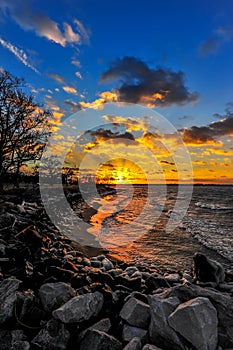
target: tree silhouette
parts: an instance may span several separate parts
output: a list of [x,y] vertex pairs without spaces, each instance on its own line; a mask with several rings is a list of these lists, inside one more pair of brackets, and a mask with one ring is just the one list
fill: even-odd
[[48,111],[42,109],[34,100],[34,96],[28,95],[25,91],[25,81],[14,76],[10,73],[5,71],[0,71],[0,191],[3,191],[3,181],[8,173],[15,175],[14,178],[18,178],[21,166],[27,162],[39,160],[41,157],[49,132],[49,119],[52,114]]

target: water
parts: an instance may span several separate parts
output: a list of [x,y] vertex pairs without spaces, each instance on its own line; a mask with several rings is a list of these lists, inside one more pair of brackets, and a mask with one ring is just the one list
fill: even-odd
[[[233,269],[233,186],[194,186],[192,198],[186,214],[180,224],[175,228],[178,222],[172,221],[175,230],[167,232],[166,226],[173,215],[176,220],[180,218],[177,208],[182,208],[185,204],[186,186],[183,186],[183,193],[177,200],[178,186],[170,185],[166,187],[153,185],[149,187],[142,185],[131,186],[123,185],[117,187],[117,194],[112,194],[105,197],[91,198],[89,204],[98,207],[97,212],[90,217],[91,228],[87,231],[97,237],[102,245],[109,248],[112,255],[130,262],[152,263],[160,268],[169,270],[189,268],[192,261],[192,256],[197,250],[221,262],[228,268]],[[178,205],[174,212],[174,206],[178,200]]]

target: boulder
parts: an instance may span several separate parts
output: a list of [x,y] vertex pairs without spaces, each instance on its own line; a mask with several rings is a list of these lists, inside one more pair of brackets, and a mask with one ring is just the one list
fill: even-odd
[[4,280],[0,283],[0,324],[4,324],[6,321],[10,320],[13,316],[14,307],[17,296],[16,297],[16,292],[18,289],[21,282],[17,279],[13,278],[9,278]]
[[217,312],[216,310],[208,298],[201,297],[197,297],[178,306],[174,312],[168,317],[168,322],[171,327],[188,341],[195,348],[199,350],[216,350],[218,341],[218,334],[217,327],[218,323]]
[[93,329],[89,330],[88,330],[80,346],[80,350],[120,350],[122,349],[122,345],[117,339],[110,335],[104,332],[98,330]]
[[78,337],[78,341],[81,342],[85,336],[88,330],[92,330],[92,329],[101,331],[107,333],[108,333],[111,327],[111,322],[109,318],[106,318],[99,321],[93,325],[81,332]]
[[125,303],[120,313],[120,317],[124,320],[129,324],[137,327],[147,329],[149,325],[150,319],[150,310],[149,305],[133,297],[132,297]]
[[142,349],[143,350],[162,350],[162,349],[154,345],[150,344],[146,344]]
[[133,338],[132,338],[130,342],[122,349],[124,350],[141,350],[142,347],[140,338],[136,337],[135,337]]
[[217,284],[222,283],[225,279],[225,272],[223,266],[218,262],[211,259],[200,253],[196,253],[193,259],[194,261],[194,275],[197,280],[201,282],[216,282]]
[[174,349],[180,350],[185,348],[180,338],[174,330],[170,326],[168,323],[168,318],[173,311],[177,308],[180,303],[179,299],[176,297],[171,297],[166,299],[162,299],[154,295],[152,296],[148,295],[148,301],[150,306],[151,314],[151,321],[150,325],[149,330],[150,339],[153,344],[168,350]]
[[63,282],[59,282],[55,283],[47,283],[41,286],[39,290],[39,294],[44,310],[48,312],[51,312],[64,304],[68,301],[73,297],[75,296],[75,292],[71,287],[71,286]]
[[150,292],[151,291],[155,290],[159,288],[169,288],[170,286],[170,285],[167,280],[163,277],[156,277],[152,275],[147,279],[146,279],[145,283]]
[[96,317],[102,308],[104,300],[102,293],[98,292],[84,294],[84,295],[77,296],[71,299],[65,304],[53,312],[53,317],[65,323],[73,323],[77,322],[77,323],[89,320],[92,317]]
[[27,338],[24,334],[22,330],[11,330],[13,331],[5,330],[0,330],[0,336],[1,340],[0,347],[1,350],[7,350],[11,349],[18,350],[28,350],[30,349],[30,345],[28,341],[27,342]]
[[125,324],[123,328],[122,337],[123,341],[125,342],[129,342],[134,338],[136,337],[140,339],[142,343],[145,343],[148,339],[148,331],[144,329],[132,326]]
[[183,302],[193,299],[197,297],[204,297],[209,299],[217,311],[219,324],[218,326],[219,338],[219,345],[225,348],[233,348],[233,308],[232,297],[228,294],[217,291],[210,289],[203,288],[192,284],[193,285],[182,285],[171,288],[163,293],[162,297],[165,298],[172,296],[176,296]]
[[57,320],[53,319],[51,319],[46,325],[37,335],[31,342],[35,347],[36,345],[36,349],[47,350],[47,349],[52,350],[65,350],[67,347],[68,342],[70,337],[70,335],[69,331],[64,327],[66,326]]

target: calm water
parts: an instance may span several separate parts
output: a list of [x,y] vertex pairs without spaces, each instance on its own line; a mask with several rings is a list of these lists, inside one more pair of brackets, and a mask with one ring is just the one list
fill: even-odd
[[[141,185],[129,186],[123,185],[117,187],[117,194],[109,195],[103,198],[90,198],[90,204],[98,208],[98,212],[90,217],[91,228],[87,231],[97,237],[101,244],[110,248],[112,254],[131,262],[144,262],[152,263],[161,268],[171,269],[178,268],[189,268],[192,262],[192,256],[196,251],[200,251],[220,261],[227,267],[233,269],[233,186],[194,186],[192,198],[186,214],[180,224],[175,228],[177,222],[172,222],[175,229],[171,232],[166,230],[166,226],[173,215],[175,219],[180,217],[179,209],[185,205],[186,195],[186,186],[182,186],[185,192],[177,197],[178,187],[169,184],[166,188],[154,185],[149,187]],[[175,202],[177,205],[174,210]]]

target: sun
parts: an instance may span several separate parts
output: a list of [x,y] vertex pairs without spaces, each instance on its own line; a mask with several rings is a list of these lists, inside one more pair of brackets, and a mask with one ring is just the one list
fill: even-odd
[[126,159],[118,158],[105,163],[101,165],[97,172],[96,177],[96,184],[119,184],[140,183],[146,183],[146,179],[144,174],[141,168],[131,161]]

